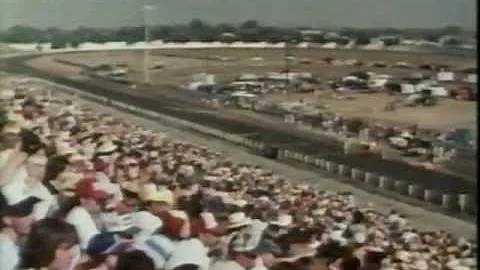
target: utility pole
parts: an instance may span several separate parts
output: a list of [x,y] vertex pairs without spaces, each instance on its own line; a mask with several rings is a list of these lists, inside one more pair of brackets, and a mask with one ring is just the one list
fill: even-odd
[[149,72],[150,66],[150,54],[148,45],[149,45],[150,40],[149,25],[148,14],[151,9],[152,11],[154,7],[149,5],[145,5],[143,6],[144,24],[144,41],[146,48],[145,46],[144,53],[144,83],[149,85],[150,81],[150,76]]
[[285,71],[287,81],[286,86],[287,93],[290,87],[290,68],[291,70],[290,63],[290,59],[291,55],[290,54],[290,43],[295,43],[295,40],[291,40],[287,37],[285,38],[284,53],[284,58],[285,64],[284,73]]

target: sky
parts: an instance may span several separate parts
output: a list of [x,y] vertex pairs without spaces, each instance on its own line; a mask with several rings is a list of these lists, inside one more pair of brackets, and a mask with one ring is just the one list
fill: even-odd
[[80,26],[95,27],[115,27],[140,25],[143,21],[143,4],[154,4],[156,8],[149,13],[151,24],[160,24],[184,23],[196,18],[212,23],[237,23],[250,19],[256,20],[264,24],[279,26],[344,27],[354,26],[362,28],[385,27],[410,28],[419,27],[442,27],[446,25],[457,25],[469,29],[476,29],[476,0],[0,0],[0,29],[5,29],[14,25],[28,25],[42,28],[55,27],[70,29]]

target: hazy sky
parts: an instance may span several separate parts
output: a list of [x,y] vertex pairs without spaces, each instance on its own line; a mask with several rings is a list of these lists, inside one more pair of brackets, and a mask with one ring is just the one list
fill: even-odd
[[151,21],[155,24],[180,23],[189,21],[193,18],[198,18],[210,22],[231,22],[235,23],[250,19],[255,19],[263,23],[273,25],[326,27],[335,26],[380,27],[442,27],[450,23],[471,29],[475,29],[476,23],[476,0],[0,0],[0,28],[4,29],[13,25],[20,24],[42,27],[53,26],[67,28],[74,28],[80,25],[89,26],[112,27],[138,25],[143,21],[142,6],[147,3],[156,5],[156,10],[151,12]]

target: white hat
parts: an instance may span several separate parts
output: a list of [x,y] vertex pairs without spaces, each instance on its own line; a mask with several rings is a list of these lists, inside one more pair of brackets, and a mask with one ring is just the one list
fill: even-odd
[[429,268],[429,266],[425,260],[416,260],[413,264],[413,268],[416,270],[428,270]]
[[178,170],[178,173],[187,177],[188,177],[192,176],[195,172],[195,169],[190,165],[181,165]]
[[403,262],[408,262],[410,258],[410,253],[404,250],[400,250],[396,252],[394,256],[397,259]]
[[326,214],[326,210],[328,209],[325,208],[316,208],[318,209],[314,209],[312,212],[312,215],[315,216],[322,216]]
[[164,202],[170,205],[173,204],[174,198],[173,200],[173,195],[171,191],[167,189],[158,190],[155,184],[145,184],[141,189],[140,196],[143,201],[148,202],[146,201],[157,202]]
[[268,224],[259,220],[252,220],[251,225],[243,231],[236,235],[236,236],[232,243],[232,249],[237,252],[242,252],[251,251],[255,249],[261,241],[263,234],[265,230],[268,226]]
[[293,218],[291,215],[285,214],[281,214],[276,218],[278,219],[270,222],[271,225],[275,225],[281,227],[289,227],[293,222]]
[[248,217],[246,216],[244,212],[237,212],[230,214],[228,217],[228,224],[227,228],[230,229],[237,228],[250,225],[252,222],[252,220]]
[[205,175],[203,179],[206,181],[211,181],[213,182],[218,180],[218,177],[217,176],[207,175],[206,177]]
[[233,200],[229,201],[229,205],[230,204],[237,206],[241,208],[245,207],[248,203],[247,201],[242,199],[237,199],[239,200]]
[[117,145],[113,144],[114,143],[110,140],[109,140],[105,142],[102,145],[96,149],[96,153],[106,153],[114,151],[117,149]]
[[344,232],[339,230],[335,230],[335,231],[330,232],[329,237],[330,240],[337,242],[342,246],[344,246],[348,244],[348,240],[344,237],[343,236]]

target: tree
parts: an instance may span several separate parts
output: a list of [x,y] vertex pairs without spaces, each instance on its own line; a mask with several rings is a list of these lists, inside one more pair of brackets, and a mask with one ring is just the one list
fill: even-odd
[[385,46],[391,46],[398,45],[400,43],[400,39],[397,37],[389,37],[387,38],[383,38],[382,41]]
[[440,36],[432,34],[428,34],[430,35],[426,35],[425,38],[426,41],[433,42],[437,43],[439,40]]
[[67,40],[64,38],[60,36],[56,36],[58,37],[54,37],[51,42],[51,49],[57,49],[66,48],[67,46]]
[[369,39],[371,38],[365,35],[361,35],[363,36],[357,36],[357,38],[355,40],[355,44],[358,45],[366,45],[370,44],[371,39]]
[[255,20],[248,20],[244,22],[241,26],[241,28],[248,29],[253,29],[258,27],[258,22]]
[[456,46],[461,44],[461,43],[457,38],[451,37],[449,38],[447,38],[443,43],[443,45],[448,46]]

